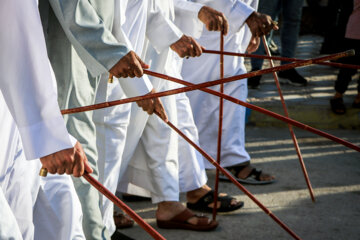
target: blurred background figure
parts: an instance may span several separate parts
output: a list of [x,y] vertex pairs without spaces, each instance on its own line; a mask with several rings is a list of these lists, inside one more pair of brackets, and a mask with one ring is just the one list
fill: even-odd
[[[258,12],[270,15],[272,19],[281,18],[280,35],[281,46],[280,51],[280,56],[285,57],[294,58],[300,27],[302,12],[302,8],[305,0],[260,0],[259,5]],[[281,83],[287,83],[296,86],[307,86],[307,80],[303,77],[294,69],[283,71],[278,73]],[[248,79],[248,84],[249,88],[258,88],[260,83],[261,75]],[[263,64],[263,60],[253,58],[251,61],[252,71],[261,69]],[[254,54],[265,55],[264,45],[261,42],[259,49]],[[269,45],[271,45],[271,38],[268,38]],[[288,62],[281,62],[281,64],[285,64]]]
[[[355,56],[350,57],[338,60],[341,62],[348,64],[353,64],[360,65],[360,28],[358,25],[360,22],[360,0],[353,0],[353,10],[347,22],[344,40],[344,45],[348,49],[355,49]],[[332,99],[330,99],[330,103],[332,111],[336,114],[346,114],[346,109],[345,105],[343,101],[343,96],[348,87],[348,86],[352,79],[352,76],[359,72],[355,69],[350,69],[344,68],[339,71],[337,78],[335,82],[335,89],[336,93]],[[360,108],[360,78],[359,76],[357,89],[358,93],[351,107]]]

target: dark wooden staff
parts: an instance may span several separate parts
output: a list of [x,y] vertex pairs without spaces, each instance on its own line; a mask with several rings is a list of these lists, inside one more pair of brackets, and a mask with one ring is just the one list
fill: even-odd
[[[159,113],[155,112],[155,114],[161,118],[165,123],[175,131],[190,144],[206,158],[210,163],[216,167],[216,169],[220,171],[232,182],[244,193],[257,205],[268,215],[287,232],[295,239],[302,239],[286,225],[267,208],[253,195],[243,186],[228,172],[222,167],[209,155],[200,147],[190,139],[175,126],[169,121],[166,121],[162,119]],[[214,208],[216,208],[216,205],[214,205]]]
[[[297,62],[302,61],[301,59],[293,58],[281,57],[273,56],[259,55],[253,54],[237,53],[224,51],[210,50],[205,49],[204,48],[203,53],[212,54],[221,54],[230,56],[247,57],[252,58],[267,59],[283,61],[288,62]],[[331,62],[318,62],[320,63],[315,63],[315,64],[331,66],[331,67],[344,68],[356,69],[360,69],[360,65],[346,64]]]
[[[224,100],[221,96],[219,99],[219,120],[218,129],[217,150],[217,162],[220,166],[221,158],[221,150],[222,136],[223,116],[223,106]],[[215,180],[214,195],[214,204],[216,204],[218,199],[219,174],[219,170],[217,167],[216,172]],[[220,53],[220,79],[224,79],[224,55]],[[220,51],[223,52],[224,50],[224,36],[222,32],[220,32]],[[217,207],[213,207],[213,220],[216,220],[217,211]],[[224,83],[220,84],[220,93],[224,94]],[[218,205],[213,205],[216,206]]]
[[[311,198],[314,203],[315,199],[313,190],[303,158],[300,149],[297,139],[292,126],[291,124],[288,124],[289,129],[292,140],[301,166],[305,179]],[[279,81],[278,76],[276,72],[272,72],[278,91],[284,111],[286,117],[289,117],[288,111],[282,92]],[[265,49],[268,56],[271,57],[271,55],[265,36],[263,36],[262,39],[263,44]],[[274,66],[273,60],[269,59],[270,68]]]
[[[117,105],[134,102],[142,100],[154,98],[167,96],[189,91],[205,88],[217,85],[242,79],[270,73],[274,72],[281,71],[293,68],[302,67],[306,66],[320,62],[332,60],[340,58],[354,55],[354,50],[349,50],[344,52],[334,54],[322,57],[312,59],[304,60],[297,62],[271,68],[264,69],[222,79],[220,79],[186,87],[165,91],[151,94],[113,101],[107,102],[86,106],[69,109],[61,110],[62,114],[69,114],[100,109]],[[169,78],[168,80],[177,78],[172,78],[165,75],[160,75],[165,79]],[[150,71],[144,70],[144,72],[152,73]],[[180,80],[182,82],[186,84],[187,82]],[[262,111],[258,109],[254,111]],[[250,105],[247,106],[252,109]]]
[[277,119],[284,122],[289,123],[299,128],[329,139],[333,141],[360,152],[360,147],[347,141],[309,126],[292,119],[251,104],[242,101],[227,95],[215,91],[210,89],[202,89],[204,88],[222,83],[234,81],[241,79],[259,75],[288,69],[296,67],[298,63],[302,66],[310,65],[315,61],[325,61],[331,58],[335,59],[341,57],[353,55],[354,51],[346,51],[346,52],[335,54],[320,58],[305,60],[303,62],[287,64],[282,66],[260,70],[249,73],[231,77],[195,85],[191,83],[175,78],[166,75],[144,70],[145,73],[150,75],[179,83],[185,85],[192,85],[185,87],[146,95],[119,100],[81,107],[63,110],[62,109],[62,114],[70,114],[94,110],[118,105],[137,101],[141,100],[167,96],[184,92],[200,89],[213,95],[221,97],[236,104],[246,107]]

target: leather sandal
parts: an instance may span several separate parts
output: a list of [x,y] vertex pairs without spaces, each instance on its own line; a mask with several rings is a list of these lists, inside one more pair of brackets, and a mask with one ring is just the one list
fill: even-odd
[[[240,183],[255,185],[259,185],[270,184],[276,182],[276,180],[275,179],[269,180],[261,180],[261,175],[263,174],[262,170],[257,169],[250,164],[246,164],[248,165],[239,166],[225,167],[226,170]],[[251,170],[248,175],[248,176],[243,179],[238,177],[237,177],[241,171],[246,168],[251,168]],[[225,181],[230,181],[227,177],[221,174],[218,178]]]
[[[198,231],[209,231],[214,230],[218,225],[217,221],[212,221],[214,220],[209,221],[209,218],[201,215],[196,215],[191,211],[189,209],[185,209],[185,210],[172,218],[173,219],[167,220],[157,220],[157,225],[159,228],[170,229],[180,229]],[[188,222],[189,219],[194,217],[198,218],[197,224],[192,224]]]
[[[191,203],[187,202],[187,207],[192,210],[212,213],[213,209],[213,207],[209,207],[208,205],[212,203],[214,203],[214,192],[215,191],[211,190],[202,197],[195,203]],[[232,200],[236,200],[236,199],[229,195],[223,196],[218,195],[218,200],[216,201],[220,202],[220,207],[217,208],[217,212],[228,212],[236,210],[244,206],[244,202],[238,200],[236,204],[231,204]]]

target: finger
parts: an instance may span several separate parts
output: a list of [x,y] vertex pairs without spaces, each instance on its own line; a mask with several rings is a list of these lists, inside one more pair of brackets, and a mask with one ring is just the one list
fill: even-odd
[[56,172],[57,173],[60,175],[64,174],[65,173],[65,169],[63,168],[58,168]]
[[143,69],[140,63],[141,62],[136,62],[134,71],[133,71],[136,77],[142,77],[144,73],[143,74]]
[[134,78],[136,76],[134,72],[130,72],[129,75],[130,78]]
[[203,50],[202,49],[201,45],[196,41],[194,40],[193,44],[196,56],[200,56],[201,55]]
[[83,175],[84,171],[84,164],[82,160],[81,162],[79,157],[77,157],[75,161],[74,167],[73,170],[73,176],[75,177],[79,177]]
[[196,56],[196,50],[194,49],[194,45],[192,44],[190,44],[188,51],[189,52],[189,56],[194,57]]
[[223,17],[223,34],[226,35],[228,34],[229,28],[229,24],[227,19],[224,15]]
[[150,68],[150,66],[142,61],[142,59],[138,56],[136,56],[138,61],[139,61],[140,64],[142,68],[146,69]]
[[93,170],[90,165],[86,156],[86,155],[83,156],[84,160],[83,162],[84,162],[85,171],[89,173],[93,173]]
[[158,98],[154,101],[156,102],[155,109],[156,112],[159,113],[160,117],[167,122],[168,120],[168,118],[165,110],[160,99]]
[[207,28],[209,31],[213,31],[214,26],[214,22],[215,21],[211,20],[208,25]]

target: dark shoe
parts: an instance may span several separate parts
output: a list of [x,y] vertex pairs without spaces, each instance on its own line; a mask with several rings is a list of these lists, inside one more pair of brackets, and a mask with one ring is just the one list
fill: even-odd
[[352,104],[352,107],[355,108],[360,108],[360,102],[357,102],[356,104],[355,100]]
[[[248,78],[248,88],[254,89],[258,89],[260,84],[260,81],[262,76],[261,75],[257,76]],[[252,69],[252,71],[256,71],[260,69]]]
[[346,108],[345,106],[342,98],[332,98],[331,100],[330,98],[330,103],[332,112],[339,115],[342,115],[346,113]]
[[111,240],[136,240],[134,239],[129,237],[117,231],[116,230],[112,236],[111,235]]
[[[254,167],[250,164],[246,164],[248,165],[236,166],[226,167],[225,169],[240,183],[255,185],[259,185],[270,184],[276,182],[275,178],[267,173],[263,173],[262,170],[259,170]],[[240,178],[238,177],[240,172],[244,171],[249,172],[245,178]],[[230,181],[226,176],[221,174],[219,177],[220,180]],[[263,180],[264,176],[269,176],[273,179],[266,180]]]
[[[211,190],[202,197],[195,203],[191,203],[187,202],[187,208],[197,211],[206,212],[212,213],[213,209],[213,208],[208,206],[211,205],[209,204],[214,203],[214,192],[215,191]],[[218,202],[220,202],[220,206],[221,207],[217,208],[217,212],[228,212],[236,210],[244,206],[244,202],[238,200],[236,204],[231,204],[232,200],[236,199],[229,195],[223,196],[218,195]]]
[[114,212],[114,220],[116,228],[116,229],[120,229],[129,228],[133,226],[134,225],[134,221],[129,217],[121,213],[118,213]]
[[290,69],[288,70],[282,71],[278,73],[279,79],[280,82],[283,83],[289,84],[295,86],[306,86],[307,84],[307,80],[303,77],[294,69]]

